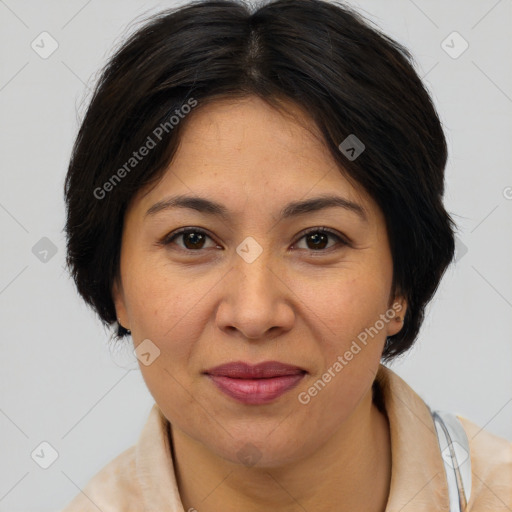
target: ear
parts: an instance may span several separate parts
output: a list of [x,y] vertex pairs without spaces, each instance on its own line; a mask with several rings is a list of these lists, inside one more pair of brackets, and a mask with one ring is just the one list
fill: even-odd
[[400,296],[396,296],[390,303],[388,311],[386,312],[386,316],[391,319],[387,325],[387,336],[392,336],[398,333],[403,328],[404,324],[405,315],[407,310],[407,303],[405,299]]
[[120,279],[116,277],[113,284],[112,289],[112,296],[116,311],[116,316],[119,322],[124,328],[129,329],[129,320],[125,300],[124,293]]

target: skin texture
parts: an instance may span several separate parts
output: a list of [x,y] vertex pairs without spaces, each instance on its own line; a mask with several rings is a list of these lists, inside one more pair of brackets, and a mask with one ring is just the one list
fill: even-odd
[[[389,490],[391,462],[388,420],[372,403],[372,388],[386,337],[399,331],[403,323],[395,318],[386,324],[306,406],[297,397],[313,385],[350,347],[359,334],[378,320],[394,303],[403,305],[399,316],[403,318],[406,304],[398,297],[390,297],[393,268],[383,213],[371,198],[344,177],[306,114],[293,104],[286,105],[294,115],[283,114],[253,95],[243,99],[220,100],[198,107],[187,120],[178,151],[162,179],[149,190],[140,191],[129,206],[125,219],[121,252],[120,275],[112,290],[120,324],[131,330],[135,347],[148,338],[161,352],[149,366],[139,364],[147,387],[171,424],[177,479],[185,511],[192,507],[200,512],[219,511],[384,510]],[[252,363],[274,360],[298,366],[308,371],[299,385],[267,405],[241,404],[218,390],[202,372],[219,364],[240,360]],[[279,221],[279,212],[289,202],[335,193],[363,207],[367,221],[354,212],[337,206]],[[231,212],[227,220],[189,209],[169,209],[146,215],[147,210],[160,200],[175,194],[198,195],[223,204]],[[350,241],[350,246],[329,235],[319,250],[303,230],[325,226]],[[179,235],[167,246],[158,242],[181,227],[202,228],[209,236],[202,242]],[[249,264],[235,250],[250,235],[262,247],[262,253]],[[239,458],[239,450],[254,450],[256,465],[244,465]]]

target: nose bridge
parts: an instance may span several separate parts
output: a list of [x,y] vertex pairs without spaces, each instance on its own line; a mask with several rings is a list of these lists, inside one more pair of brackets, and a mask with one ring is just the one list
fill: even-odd
[[243,286],[249,294],[265,291],[270,292],[270,286],[276,277],[274,272],[270,270],[273,258],[269,246],[263,247],[253,236],[248,236],[237,246],[234,265],[238,271],[236,280],[240,279]]
[[280,301],[286,300],[282,294],[284,290],[275,270],[276,258],[271,254],[269,246],[261,246],[254,237],[247,237],[236,249],[233,262],[233,272],[224,291],[224,298],[226,302],[218,319],[224,327],[234,327],[246,337],[253,339],[261,338],[271,329],[277,334],[276,328],[285,329],[290,329],[293,323],[294,312]]

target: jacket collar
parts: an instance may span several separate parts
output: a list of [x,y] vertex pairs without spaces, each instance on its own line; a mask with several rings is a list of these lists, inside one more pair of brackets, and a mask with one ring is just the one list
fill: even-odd
[[380,365],[376,378],[376,383],[380,388],[389,422],[391,439],[392,467],[390,490],[386,512],[420,512],[424,511],[449,512],[449,498],[444,465],[433,420],[429,408],[407,383],[387,367]]
[[140,435],[136,448],[136,472],[144,502],[144,510],[150,511],[165,510],[172,512],[184,512],[180,497],[174,469],[172,451],[170,446],[169,423],[156,403],[152,408],[148,419]]

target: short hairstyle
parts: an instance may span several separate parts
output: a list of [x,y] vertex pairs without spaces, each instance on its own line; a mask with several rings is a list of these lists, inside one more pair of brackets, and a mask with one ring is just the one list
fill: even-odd
[[[316,124],[344,176],[360,184],[376,202],[384,214],[393,262],[393,297],[396,292],[408,301],[402,331],[386,339],[382,358],[387,361],[407,351],[416,338],[424,317],[424,312],[454,254],[454,223],[442,204],[447,147],[440,121],[429,95],[415,71],[410,53],[402,46],[379,31],[359,14],[343,4],[318,0],[276,0],[252,9],[240,0],[197,1],[153,16],[122,44],[103,69],[75,141],[65,183],[67,263],[80,295],[97,313],[105,325],[117,324],[116,337],[121,338],[128,333],[117,321],[111,288],[119,272],[121,239],[125,209],[137,191],[161,178],[177,148],[183,126],[201,106],[220,98],[241,98],[254,94],[279,110],[285,98],[302,108]],[[364,151],[356,158],[340,150],[340,144],[351,134],[364,143]]]

